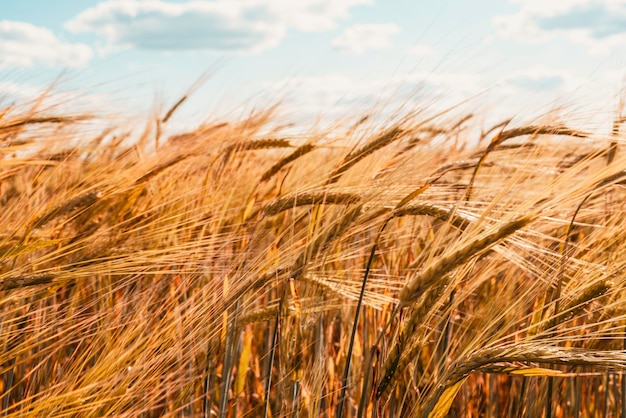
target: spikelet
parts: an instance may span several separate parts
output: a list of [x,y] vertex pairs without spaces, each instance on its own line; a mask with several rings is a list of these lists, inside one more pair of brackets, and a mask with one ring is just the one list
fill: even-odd
[[410,280],[401,291],[399,297],[401,306],[405,306],[413,302],[419,298],[423,290],[429,288],[449,272],[491,247],[522,228],[532,221],[535,217],[527,215],[508,222],[489,234],[475,240],[448,254],[441,257]]

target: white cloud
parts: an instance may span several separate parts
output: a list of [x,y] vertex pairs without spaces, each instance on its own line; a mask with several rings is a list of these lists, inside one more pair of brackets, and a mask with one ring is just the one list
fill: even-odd
[[4,81],[0,81],[0,102],[7,100],[12,101],[14,100],[19,102],[28,100],[32,100],[44,93],[44,89],[33,85]]
[[31,103],[43,98],[43,108],[48,107],[58,113],[62,113],[63,111],[74,112],[81,110],[88,112],[107,111],[114,109],[120,113],[135,111],[137,110],[136,104],[131,102],[127,97],[114,98],[111,94],[92,91],[84,91],[71,89],[60,87],[45,83],[37,85],[27,83],[7,81],[0,81],[0,108],[3,104],[10,103],[14,103],[18,106]]
[[439,74],[423,72],[414,72],[387,77],[383,77],[367,80],[359,80],[347,75],[335,74],[296,77],[285,80],[270,82],[261,87],[270,96],[275,98],[278,93],[286,109],[290,109],[295,112],[294,116],[305,124],[321,117],[328,122],[339,120],[349,115],[359,114],[365,111],[381,111],[384,116],[400,108],[408,109],[427,106],[433,111],[439,111],[445,107],[457,104],[478,92],[482,84],[479,76],[467,74]]
[[501,86],[524,90],[530,92],[560,92],[570,91],[575,89],[584,81],[568,72],[554,70],[541,67],[532,67],[532,68],[515,72],[504,77],[500,82]]
[[392,38],[401,31],[397,25],[390,23],[385,24],[356,24],[346,28],[343,33],[332,41],[332,46],[339,51],[356,54],[360,54],[370,49],[383,49],[392,45]]
[[606,53],[614,46],[624,46],[626,42],[626,0],[554,0],[550,1],[538,0],[515,0],[512,2],[520,4],[520,8],[515,14],[498,16],[493,19],[493,25],[500,35],[525,41],[534,42],[546,41],[556,36],[563,36],[575,43],[586,45],[594,53]]
[[90,47],[79,43],[67,43],[60,40],[48,29],[36,26],[29,23],[3,20],[0,24],[0,66],[9,66],[30,67],[36,63],[53,66],[79,67],[86,64],[92,57],[93,53]]
[[287,80],[268,83],[261,87],[272,98],[281,97],[284,110],[303,127],[314,121],[324,124],[371,112],[382,122],[393,116],[415,109],[423,109],[426,116],[450,108],[452,115],[471,111],[485,128],[505,119],[515,117],[517,123],[534,123],[546,114],[558,108],[568,109],[565,119],[574,126],[585,128],[581,123],[597,123],[605,129],[606,115],[611,116],[615,107],[609,103],[615,95],[616,86],[625,85],[623,70],[605,74],[595,80],[579,76],[569,71],[562,71],[540,66],[536,66],[505,74],[496,79],[482,74],[414,72],[365,80],[341,74],[293,77]]
[[417,44],[407,48],[406,52],[410,55],[421,57],[424,57],[434,55],[435,52],[433,48],[427,45],[421,44]]
[[85,10],[66,23],[65,28],[74,32],[93,32],[105,37],[111,45],[163,50],[197,50],[258,52],[276,46],[290,29],[302,31],[324,31],[334,28],[339,20],[349,16],[349,9],[356,5],[370,3],[371,0],[224,0],[209,1],[201,0],[176,3],[159,0],[107,0]]
[[605,116],[613,113],[615,106],[610,103],[616,92],[616,86],[625,85],[624,73],[619,71],[604,74],[596,79],[578,76],[568,71],[561,71],[543,67],[531,67],[494,79],[481,74],[417,72],[362,81],[346,75],[331,75],[295,78],[282,83],[264,85],[266,91],[283,93],[285,109],[295,112],[300,121],[307,122],[321,120],[332,122],[368,112],[380,113],[382,122],[400,108],[399,114],[415,109],[423,109],[426,116],[450,108],[452,114],[472,113],[488,127],[505,119],[516,117],[516,123],[534,123],[555,109],[568,109],[563,114],[568,123],[587,129],[578,123],[597,123],[604,129]]

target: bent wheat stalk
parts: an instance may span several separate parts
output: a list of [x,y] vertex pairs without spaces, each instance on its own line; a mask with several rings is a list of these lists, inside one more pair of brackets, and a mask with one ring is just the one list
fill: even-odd
[[356,203],[360,200],[360,196],[350,193],[342,193],[323,192],[319,193],[306,193],[293,196],[287,196],[277,200],[267,205],[263,210],[264,215],[269,216],[276,215],[286,210],[302,206],[321,204],[343,204],[348,205]]
[[467,188],[466,197],[467,202],[471,199],[473,185],[477,176],[478,172],[490,153],[506,141],[510,139],[522,136],[529,135],[537,136],[538,135],[551,135],[566,136],[582,138],[589,138],[589,133],[561,126],[527,126],[505,130],[506,124],[504,124],[501,131],[492,139],[477,163]]
[[394,127],[368,143],[358,150],[348,155],[344,159],[334,171],[327,181],[327,185],[330,184],[336,183],[345,172],[364,158],[376,151],[390,144],[401,137],[404,132],[399,127]]
[[35,274],[15,276],[10,276],[0,280],[0,289],[4,291],[12,290],[31,286],[35,286],[52,283],[57,277],[57,275],[48,273],[35,273]]
[[[622,371],[626,369],[626,353],[615,351],[606,351],[573,348],[565,348],[542,344],[525,344],[521,345],[487,348],[478,351],[458,361],[455,367],[451,368],[448,376],[428,398],[418,416],[429,416],[440,399],[449,389],[462,382],[472,373],[480,371],[500,373],[512,371],[511,367],[502,367],[501,364],[532,363],[541,363],[550,365],[599,367],[604,369]],[[544,369],[530,369],[538,372],[532,375],[543,376],[555,376],[559,371]],[[525,374],[520,366],[520,374]]]
[[299,158],[311,152],[316,149],[316,145],[309,143],[303,145],[299,147],[290,154],[277,162],[267,171],[261,176],[261,182],[267,181],[271,178],[277,173],[284,167]]
[[98,201],[103,195],[102,191],[98,190],[95,190],[83,193],[71,199],[63,204],[52,209],[34,221],[32,228],[40,228],[55,218],[62,216],[70,212],[89,207]]
[[405,306],[417,300],[421,295],[424,289],[428,289],[442,277],[449,272],[465,263],[472,258],[488,249],[522,228],[534,220],[534,216],[530,215],[526,215],[505,224],[493,232],[481,238],[479,238],[467,244],[447,255],[440,258],[408,282],[399,294],[400,305]]
[[383,366],[384,373],[377,388],[376,395],[378,400],[391,390],[396,372],[411,361],[420,350],[419,344],[414,344],[413,348],[406,353],[406,346],[418,325],[423,317],[437,300],[440,292],[449,282],[448,273],[485,251],[525,226],[535,218],[530,215],[525,215],[503,225],[491,233],[467,244],[454,251],[448,255],[444,255],[412,279],[400,292],[398,309],[420,301],[409,320],[400,331],[399,336]]

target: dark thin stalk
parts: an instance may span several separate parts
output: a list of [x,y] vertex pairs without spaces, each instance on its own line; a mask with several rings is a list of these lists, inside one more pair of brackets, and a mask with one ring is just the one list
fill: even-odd
[[575,382],[575,393],[576,391],[574,398],[574,418],[578,418],[580,415],[580,400],[582,395],[581,392],[581,378],[577,376],[575,378],[574,376]]
[[[340,398],[339,411],[338,417],[341,418],[343,413],[343,405],[345,401],[345,395],[347,384],[347,376],[349,369],[352,349],[358,323],[358,318],[368,277],[375,254],[379,238],[394,215],[392,215],[384,221],[377,235],[371,250],[363,280],[352,332],[346,367],[344,371],[344,379],[342,383],[342,390]],[[367,360],[364,364],[364,372],[363,383],[360,402],[359,401],[358,417],[362,418],[367,406],[369,395],[368,387],[370,375],[370,365],[373,359],[374,350],[372,350]],[[389,320],[381,331],[375,344],[374,347],[378,346],[385,332],[395,315],[401,309],[399,304],[394,310]],[[399,204],[396,209],[401,205]]]
[[509,392],[509,398],[507,402],[507,416],[508,418],[512,418],[516,406],[515,401],[513,397],[514,389],[516,386],[516,382],[514,379],[511,383],[511,388]]
[[609,395],[609,384],[610,376],[608,370],[605,374],[604,379],[604,399],[603,412],[603,416],[604,418],[608,417]]
[[[626,418],[626,376],[622,371],[621,376],[621,416],[622,418]],[[623,349],[626,350],[626,338],[624,338],[623,341]]]
[[524,376],[522,379],[522,384],[520,389],[519,398],[518,408],[517,413],[517,417],[520,418],[523,416],[524,408],[524,400],[526,395],[527,387],[528,383],[527,382],[528,378]]
[[[315,330],[315,338],[314,349],[315,357],[314,364],[316,363],[321,365],[324,364],[324,316],[320,316],[316,321]],[[312,412],[312,416],[320,416],[323,409],[323,402],[324,398],[323,391],[323,384],[320,390],[321,392],[313,408]],[[325,300],[324,296],[323,298],[324,302]]]
[[[342,381],[342,385],[339,403],[337,408],[336,415],[339,418],[343,417],[349,374],[351,363],[351,358],[353,350],[362,305],[367,281],[377,248],[377,241],[380,234],[379,232],[376,241],[372,247],[366,268],[356,309],[347,355],[346,364],[344,370]],[[380,233],[385,228],[386,224],[382,227]]]
[[[231,380],[231,363],[232,358],[234,335],[236,328],[236,317],[234,316],[227,334],[224,347],[225,349],[222,372],[222,381],[220,395],[220,402],[218,416],[221,418],[225,418],[227,415],[228,396]],[[236,315],[236,312],[239,306],[239,302],[237,302],[233,315]]]
[[[212,388],[214,383],[213,379],[216,373],[211,373],[212,369],[213,369],[212,365],[213,361],[211,358],[208,358],[205,373],[204,391],[203,414],[204,418],[208,418],[211,416],[211,412],[213,397],[211,388]],[[207,352],[207,356],[210,356],[210,348]]]
[[548,380],[548,385],[546,399],[546,406],[545,404],[546,416],[547,418],[551,418],[552,416],[552,403],[554,379],[553,377],[549,377]]
[[11,391],[13,384],[14,375],[15,359],[11,359],[11,367],[6,374],[4,381],[4,388],[5,394],[3,400],[3,416],[7,416],[10,399]]
[[292,418],[296,418],[299,416],[300,398],[300,383],[301,382],[297,381],[294,383],[293,394],[293,399],[291,415]]
[[280,300],[275,319],[270,351],[269,354],[269,358],[266,375],[264,408],[264,418],[267,418],[271,415],[270,410],[270,399],[272,379],[272,372],[274,365],[275,355],[278,342],[278,337],[280,321],[280,315],[282,310],[282,306],[285,295],[285,289],[283,289],[283,294]]
[[364,363],[364,371],[363,384],[357,417],[358,418],[363,418],[365,413],[369,396],[369,383],[371,366],[374,356],[377,352],[376,347],[378,347],[382,340],[393,319],[400,311],[402,307],[402,304],[397,304],[383,328],[380,332],[376,341],[373,346],[369,356]]
[[442,331],[443,333],[443,337],[441,354],[440,365],[440,375],[443,375],[446,365],[446,360],[448,356],[450,335],[451,331],[452,304],[454,302],[455,292],[454,288],[451,292],[449,299],[449,303],[451,308],[450,314],[449,314]]

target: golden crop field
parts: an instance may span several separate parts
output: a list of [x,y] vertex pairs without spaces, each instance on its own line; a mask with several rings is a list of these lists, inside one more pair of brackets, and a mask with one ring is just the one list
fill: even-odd
[[207,122],[182,134],[163,135],[179,103],[158,117],[137,122],[145,128],[138,136],[116,121],[92,123],[97,116],[46,107],[44,99],[0,108],[0,289],[0,405],[5,417],[175,416],[234,417],[541,417],[626,416],[626,365],[626,158],[622,150],[621,115],[616,115],[612,134],[581,131],[556,118],[521,125],[512,120],[486,127],[472,114],[410,112],[382,123],[364,114],[303,135],[288,135],[270,108],[235,120]]

